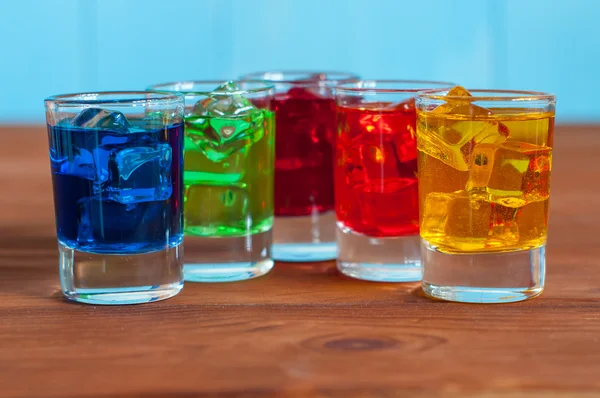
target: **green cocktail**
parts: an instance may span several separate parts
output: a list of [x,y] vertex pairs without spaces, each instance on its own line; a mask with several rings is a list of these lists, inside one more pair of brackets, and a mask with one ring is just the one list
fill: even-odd
[[188,116],[185,121],[184,174],[185,196],[185,233],[194,236],[243,236],[271,230],[273,222],[273,177],[274,168],[272,152],[274,144],[274,112],[258,109],[253,109],[240,116]]
[[230,82],[218,86],[212,82],[183,82],[165,85],[153,86],[154,90],[183,92],[186,98],[184,158],[184,188],[185,278],[189,281],[227,281],[245,279],[261,275],[272,269],[271,248],[271,231],[273,223],[274,143],[274,113],[269,109],[273,91],[272,86],[264,83]]

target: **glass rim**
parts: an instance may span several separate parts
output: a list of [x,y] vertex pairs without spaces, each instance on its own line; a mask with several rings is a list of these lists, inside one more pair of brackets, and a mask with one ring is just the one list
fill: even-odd
[[417,99],[438,100],[448,100],[446,99],[469,101],[469,102],[480,101],[507,101],[511,102],[522,101],[547,101],[552,103],[556,101],[556,96],[553,94],[535,91],[517,90],[491,89],[466,89],[472,94],[480,94],[482,95],[462,96],[450,96],[441,94],[449,90],[445,89],[433,89],[419,92],[416,97]]
[[[369,93],[373,94],[384,93],[416,93],[431,90],[445,90],[456,86],[456,84],[448,82],[428,80],[420,80],[386,79],[365,79],[356,81],[342,83],[335,86],[336,92],[355,93]],[[405,85],[408,87],[386,87],[385,85],[392,85],[394,84]],[[384,84],[384,87],[376,87],[379,83]],[[434,86],[436,87],[423,87],[427,85]],[[373,85],[373,87],[369,87],[368,84]]]
[[165,87],[176,87],[179,85],[205,85],[213,84],[217,87],[228,82],[239,83],[251,83],[261,85],[263,87],[251,88],[228,92],[222,91],[215,92],[220,95],[236,95],[253,94],[267,92],[275,89],[275,85],[262,80],[216,80],[187,80],[170,82],[155,84],[148,87],[146,92],[157,93],[176,93],[184,95],[203,95],[207,96],[215,93],[214,90],[197,90],[191,89],[179,90],[174,88],[170,89]]
[[[104,91],[86,92],[65,94],[53,95],[46,98],[43,102],[64,105],[90,105],[113,104],[155,103],[160,102],[183,101],[183,96],[178,93],[166,93],[143,91]],[[127,96],[131,96],[131,98],[97,98],[107,96],[108,97]],[[152,98],[148,98],[149,94],[155,96]]]
[[[330,70],[271,70],[267,71],[262,71],[245,74],[240,77],[240,80],[245,81],[249,81],[246,79],[265,81],[271,82],[275,84],[294,84],[292,85],[327,83],[348,82],[356,81],[360,79],[358,75],[350,72]],[[325,77],[314,80],[293,79],[283,78],[287,75],[304,75],[308,77],[317,75]],[[283,77],[280,79],[268,79],[264,77],[270,74],[275,75],[277,74]],[[339,78],[328,78],[328,76],[337,76],[335,75],[342,76]]]

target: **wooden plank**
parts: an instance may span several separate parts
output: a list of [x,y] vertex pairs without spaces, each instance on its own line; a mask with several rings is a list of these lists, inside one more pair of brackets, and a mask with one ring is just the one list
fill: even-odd
[[0,187],[0,341],[0,397],[276,397],[456,397],[596,397],[600,391],[600,235],[598,229],[600,217],[594,209],[600,198],[598,158],[600,151],[600,127],[562,126],[557,129],[553,170],[547,288],[541,297],[527,302],[501,305],[468,305],[427,300],[416,284],[369,283],[345,278],[336,273],[334,262],[295,265],[279,263],[269,275],[252,281],[224,284],[187,284],[180,295],[167,301],[145,305],[120,307],[88,306],[64,302],[59,291],[51,189],[45,132],[42,127],[0,128]]

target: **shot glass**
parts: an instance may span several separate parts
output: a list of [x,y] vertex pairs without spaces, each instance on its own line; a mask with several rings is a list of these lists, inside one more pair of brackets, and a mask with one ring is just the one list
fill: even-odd
[[333,175],[335,132],[335,104],[332,88],[335,84],[356,79],[356,75],[336,72],[287,72],[265,72],[246,75],[242,79],[260,79],[274,83],[276,90],[273,106],[276,114],[277,137],[276,142],[275,181],[275,217],[273,255],[275,260],[291,262],[320,261],[336,259]]
[[416,101],[418,112],[418,151],[420,222],[422,245],[423,276],[422,285],[426,294],[436,298],[453,301],[483,303],[520,301],[540,295],[544,287],[546,242],[555,109],[555,96],[538,92],[487,90],[466,90],[460,86],[448,90],[438,90],[418,94]]
[[449,83],[420,81],[382,80],[365,80],[336,85],[338,135],[336,149],[335,188],[337,225],[337,241],[339,249],[337,264],[339,270],[345,275],[364,280],[394,282],[416,281],[421,279],[421,267],[419,241],[417,171],[415,94],[420,90],[453,86]]
[[58,95],[45,100],[46,115],[58,242],[60,279],[63,293],[70,300],[93,304],[130,304],[156,301],[171,297],[179,292],[183,286],[183,208],[183,97],[179,95],[152,94],[143,92],[107,92]]
[[274,114],[272,110],[273,85],[262,82],[191,81],[154,85],[150,90],[182,93],[185,97],[185,130],[184,161],[185,209],[184,213],[185,249],[184,271],[186,281],[197,282],[222,282],[244,280],[264,275],[272,269],[274,263],[271,257],[273,214],[274,144]]

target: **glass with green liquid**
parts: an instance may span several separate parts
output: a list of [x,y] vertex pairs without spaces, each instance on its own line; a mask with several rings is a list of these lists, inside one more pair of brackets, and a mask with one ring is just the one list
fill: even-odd
[[194,81],[161,84],[150,87],[151,91],[178,92],[185,94],[184,188],[184,275],[187,282],[215,282],[243,280],[264,275],[273,267],[271,251],[273,215],[274,147],[274,114],[270,108],[275,89],[268,83],[247,81],[243,82]]

